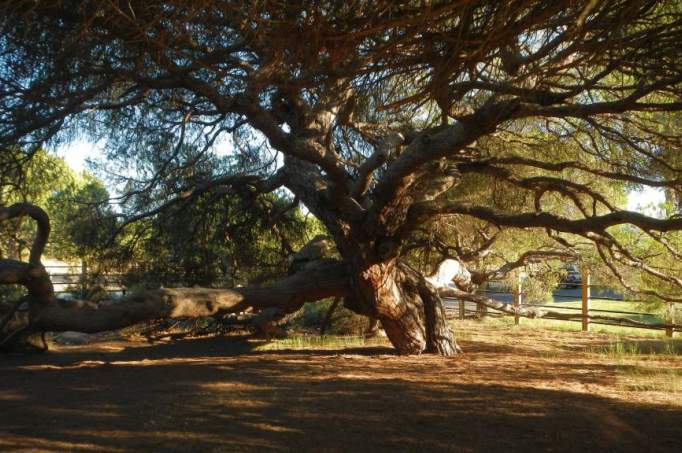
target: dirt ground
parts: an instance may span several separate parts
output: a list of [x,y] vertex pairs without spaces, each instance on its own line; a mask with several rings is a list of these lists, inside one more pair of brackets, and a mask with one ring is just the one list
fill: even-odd
[[393,356],[391,349],[381,345],[355,349],[265,350],[243,339],[207,338],[152,345],[141,342],[105,342],[82,346],[62,346],[38,356],[7,356],[0,358],[0,449],[4,451],[242,451],[496,451],[682,451],[682,384],[666,381],[682,375],[682,357],[638,352],[636,357],[593,352],[609,341],[604,336],[499,327],[481,332],[482,326],[469,323],[458,327],[465,354],[454,358]]

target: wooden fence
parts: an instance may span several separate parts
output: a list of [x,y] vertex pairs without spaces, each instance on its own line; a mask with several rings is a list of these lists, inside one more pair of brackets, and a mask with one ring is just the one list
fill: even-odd
[[91,288],[96,285],[108,293],[119,293],[125,296],[126,290],[122,282],[123,274],[119,273],[100,273],[94,274],[90,273],[86,264],[80,265],[56,265],[46,266],[46,270],[50,276],[56,293],[61,295],[70,294],[80,297],[84,297]]
[[[612,310],[593,308],[592,302],[602,300],[628,304],[640,303],[642,301],[624,300],[613,297],[594,297],[591,290],[597,286],[591,284],[590,272],[584,272],[580,286],[580,307],[574,307],[555,305],[548,305],[537,303],[528,303],[524,301],[523,280],[519,279],[513,291],[481,290],[481,296],[494,299],[495,295],[505,295],[511,298],[511,303],[497,303],[493,306],[473,301],[467,301],[450,298],[445,298],[446,307],[451,313],[456,311],[456,316],[462,319],[468,316],[513,316],[516,324],[520,324],[523,317],[562,321],[580,322],[583,331],[590,331],[592,324],[601,325],[616,326],[665,331],[665,335],[672,338],[676,332],[682,331],[682,325],[676,324],[675,313],[675,305],[671,302],[666,304],[665,322],[643,322],[616,315],[651,317],[657,316],[649,313],[626,310]],[[575,300],[576,296],[555,294],[553,298],[568,298]],[[490,313],[489,309],[495,310]]]

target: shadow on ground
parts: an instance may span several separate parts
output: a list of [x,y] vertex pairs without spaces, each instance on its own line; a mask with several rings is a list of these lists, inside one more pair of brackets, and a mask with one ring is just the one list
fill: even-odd
[[487,357],[488,352],[469,345],[469,353],[455,359],[399,357],[384,348],[325,351],[254,351],[250,343],[219,338],[128,348],[118,352],[81,348],[38,356],[3,358],[0,367],[0,415],[0,449],[129,451],[133,450],[174,451],[295,450],[340,451],[680,451],[682,408],[633,403],[571,391],[538,388],[532,384],[538,379],[582,379],[583,383],[607,379],[607,375],[592,377],[566,363],[544,370],[519,368],[498,370],[505,379],[485,379],[495,368],[487,361],[477,359],[477,354]]

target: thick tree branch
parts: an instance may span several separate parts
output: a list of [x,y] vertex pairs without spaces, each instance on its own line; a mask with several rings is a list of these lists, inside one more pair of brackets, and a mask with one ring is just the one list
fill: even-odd
[[358,170],[358,175],[350,195],[357,199],[363,196],[371,184],[373,172],[381,166],[387,161],[392,149],[394,149],[399,146],[404,142],[404,138],[402,134],[395,132],[384,137],[376,144],[374,153],[361,164]]
[[645,185],[652,187],[674,187],[682,185],[682,178],[668,179],[657,179],[645,178],[638,175],[600,169],[577,161],[549,162],[514,155],[510,156],[491,158],[481,161],[482,164],[503,165],[516,165],[547,170],[554,172],[560,172],[570,169],[576,169],[591,174],[609,179],[635,183]]
[[467,205],[443,201],[432,201],[415,204],[410,211],[410,216],[413,223],[420,219],[429,218],[440,215],[461,214],[484,220],[499,226],[522,228],[548,228],[557,231],[582,235],[592,232],[601,232],[610,227],[623,224],[630,224],[645,230],[650,230],[664,232],[682,230],[682,218],[657,219],[636,212],[626,211],[617,211],[602,215],[593,216],[583,219],[570,219],[545,212],[509,214],[491,209],[483,206]]
[[66,303],[57,301],[32,312],[31,324],[35,329],[49,331],[61,331],[70,330],[90,333],[117,329],[153,319],[210,316],[220,313],[231,313],[244,311],[249,308],[260,310],[276,308],[288,313],[296,310],[306,302],[314,301],[328,297],[343,297],[349,293],[349,280],[346,265],[333,260],[325,260],[314,265],[310,265],[297,274],[265,286],[228,289],[188,288],[161,289],[132,295],[119,301],[108,303],[106,301],[93,308],[88,304],[74,302]]
[[577,253],[567,250],[531,250],[523,253],[515,260],[504,264],[498,268],[493,270],[482,272],[471,271],[472,277],[472,282],[478,286],[485,282],[493,280],[499,280],[505,278],[508,274],[514,270],[532,263],[540,263],[554,260],[565,261],[574,260],[578,257]]

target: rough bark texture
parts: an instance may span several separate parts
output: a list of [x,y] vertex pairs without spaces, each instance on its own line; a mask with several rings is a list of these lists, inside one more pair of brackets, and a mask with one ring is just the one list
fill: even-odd
[[[379,319],[390,341],[401,354],[437,353],[443,355],[455,355],[459,350],[446,323],[442,303],[436,292],[418,272],[403,264],[374,265],[361,273],[356,285],[351,292],[349,273],[345,264],[331,260],[324,260],[280,281],[264,287],[225,289],[191,288],[160,289],[132,295],[120,301],[105,301],[95,304],[80,300],[64,302],[53,297],[48,299],[31,299],[30,326],[26,334],[38,331],[76,331],[90,333],[117,329],[153,319],[209,316],[221,313],[239,312],[251,308],[264,311],[275,309],[287,313],[295,311],[306,302],[319,300],[328,297],[343,297],[354,302],[361,296],[363,305],[350,303],[350,308],[360,313],[374,316]],[[50,281],[45,274],[43,279],[34,282],[40,289]]]
[[[372,315],[379,319],[390,341],[400,354],[418,354],[426,352],[438,353],[444,355],[453,355],[460,351],[446,322],[442,303],[436,292],[426,281],[422,275],[407,265],[393,262],[388,264],[377,264],[369,267],[358,275],[355,287],[356,297],[363,300],[372,311]],[[356,306],[350,308],[357,309],[357,301]]]
[[[301,307],[304,303],[330,297],[342,297],[348,293],[348,273],[344,264],[334,260],[321,260],[293,275],[266,286],[228,289],[192,288],[167,288],[131,295],[119,301],[103,301],[97,304],[82,300],[68,301],[60,300],[54,297],[49,277],[42,267],[35,267],[29,264],[4,260],[0,269],[0,283],[15,283],[24,285],[29,291],[27,298],[29,305],[29,326],[9,332],[4,338],[0,338],[0,346],[16,345],[23,350],[22,342],[35,332],[54,331],[74,331],[90,333],[118,329],[149,320],[169,317],[174,318],[209,316],[221,313],[240,312],[251,308],[264,313],[273,309],[283,313],[290,313]],[[8,306],[5,314],[15,307]]]

